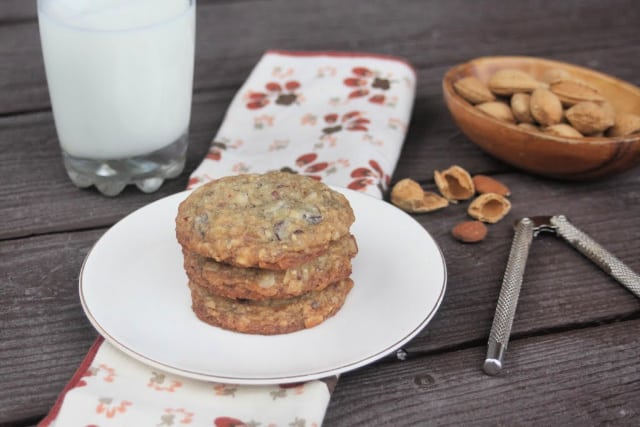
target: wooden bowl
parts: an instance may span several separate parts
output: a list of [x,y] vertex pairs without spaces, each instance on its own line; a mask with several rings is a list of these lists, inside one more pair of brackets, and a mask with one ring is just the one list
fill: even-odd
[[599,90],[604,97],[612,104],[616,112],[640,114],[640,89],[628,83],[595,71],[561,62],[531,57],[482,57],[454,67],[447,72],[443,80],[444,98],[448,108],[458,126],[471,141],[493,156],[511,165],[542,176],[570,180],[584,180],[598,178],[625,171],[640,163],[640,134],[621,137],[599,137],[569,138],[559,137],[539,132],[526,131],[516,126],[493,118],[480,111],[457,94],[452,84],[463,77],[474,76],[486,83],[495,71],[507,68],[521,69],[539,80],[546,70],[560,68],[568,71],[572,76],[585,81]]

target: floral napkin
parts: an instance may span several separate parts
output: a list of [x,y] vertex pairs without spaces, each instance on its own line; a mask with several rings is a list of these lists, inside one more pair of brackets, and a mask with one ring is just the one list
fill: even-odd
[[[346,187],[380,197],[386,192],[403,144],[415,96],[415,74],[411,66],[401,59],[379,55],[336,52],[299,52],[267,51],[233,100],[205,158],[189,179],[189,187],[193,188],[208,181],[232,174],[286,170],[311,176],[330,185]],[[99,337],[47,416],[40,422],[40,426],[214,426],[321,426],[336,377],[302,383],[261,386],[223,384],[185,378],[150,367],[127,356]]]
[[330,52],[293,52],[269,51],[264,55],[234,99],[204,161],[194,172],[190,184],[194,186],[226,175],[284,169],[314,177],[328,184],[359,190],[381,197],[387,189],[401,150],[411,113],[415,91],[415,73],[407,63],[399,59],[376,55]]

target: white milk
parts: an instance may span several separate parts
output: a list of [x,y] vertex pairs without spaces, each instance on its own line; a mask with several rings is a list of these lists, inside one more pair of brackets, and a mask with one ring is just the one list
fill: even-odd
[[187,132],[190,114],[195,40],[195,3],[187,0],[38,0],[40,31],[47,78],[57,132],[63,150],[71,156],[92,159],[114,159],[131,157],[151,152],[171,144]]

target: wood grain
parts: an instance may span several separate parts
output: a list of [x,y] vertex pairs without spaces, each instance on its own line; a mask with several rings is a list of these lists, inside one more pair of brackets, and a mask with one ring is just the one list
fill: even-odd
[[559,425],[636,425],[640,414],[636,399],[640,392],[640,372],[637,368],[637,355],[640,350],[640,319],[624,323],[594,327],[538,337],[514,340],[507,351],[505,370],[497,377],[486,376],[481,370],[485,349],[478,347],[454,352],[423,357],[402,362],[396,361],[376,364],[342,376],[331,400],[324,426],[359,425],[389,425],[398,426],[421,425],[504,425],[535,426],[544,424]]

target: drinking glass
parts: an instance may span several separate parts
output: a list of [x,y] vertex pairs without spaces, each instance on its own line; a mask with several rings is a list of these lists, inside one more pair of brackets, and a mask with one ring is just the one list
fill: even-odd
[[195,41],[195,0],[37,0],[38,20],[46,74],[56,130],[66,170],[72,182],[80,188],[95,185],[101,193],[110,196],[118,195],[127,184],[134,184],[144,192],[155,192],[165,180],[178,176],[184,168],[187,146],[192,94]]

